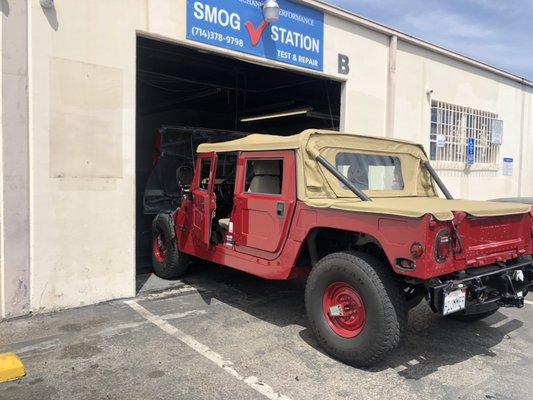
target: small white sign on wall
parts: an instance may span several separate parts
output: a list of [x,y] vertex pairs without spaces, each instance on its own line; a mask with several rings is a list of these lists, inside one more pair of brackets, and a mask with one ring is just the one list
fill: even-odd
[[512,176],[513,174],[513,166],[514,162],[513,158],[503,158],[503,175],[506,176]]
[[497,145],[501,145],[503,141],[503,120],[493,120],[492,132],[491,137],[491,144]]
[[437,134],[436,137],[437,141],[437,146],[438,148],[442,148],[445,147],[446,141],[446,136],[443,134]]

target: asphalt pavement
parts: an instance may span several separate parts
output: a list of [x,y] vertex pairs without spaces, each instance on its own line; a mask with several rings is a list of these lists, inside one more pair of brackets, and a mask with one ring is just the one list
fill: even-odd
[[359,369],[347,366],[329,357],[321,351],[307,325],[303,301],[303,282],[271,282],[213,265],[196,265],[182,281],[162,281],[152,275],[138,277],[139,295],[134,299],[118,300],[98,305],[0,322],[0,353],[12,351],[20,356],[27,369],[27,376],[19,381],[0,384],[0,400],[93,399],[294,399],[533,399],[533,302],[520,309],[505,309],[478,323],[462,323],[436,316],[424,303],[411,311],[408,332],[400,347],[378,365],[368,369]]

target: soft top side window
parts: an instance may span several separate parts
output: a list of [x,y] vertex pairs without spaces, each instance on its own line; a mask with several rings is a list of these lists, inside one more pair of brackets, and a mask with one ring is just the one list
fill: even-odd
[[336,158],[336,168],[352,183],[361,190],[379,191],[404,190],[404,183],[400,159],[394,156],[384,155],[363,154],[343,152],[338,154]]
[[246,177],[245,192],[250,193],[273,195],[281,195],[282,191],[283,169],[283,160],[279,159],[255,159],[251,160],[247,160],[246,167]]

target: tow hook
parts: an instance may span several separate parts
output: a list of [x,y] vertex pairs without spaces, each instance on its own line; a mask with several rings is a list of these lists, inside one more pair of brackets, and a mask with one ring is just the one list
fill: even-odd
[[533,263],[529,260],[519,260],[497,263],[482,269],[471,269],[461,273],[457,273],[444,282],[438,279],[430,280],[427,284],[430,305],[433,311],[442,314],[446,294],[459,288],[460,283],[469,291],[466,295],[466,308],[474,308],[479,306],[492,304],[503,307],[515,307],[520,308],[524,307],[525,297],[533,288]]
[[513,274],[513,280],[514,280],[518,282],[523,282],[524,280],[524,274],[522,270],[515,270]]
[[509,275],[504,275],[508,283],[508,289],[510,289],[507,295],[502,298],[503,301],[509,305],[519,308],[524,307],[524,298],[523,291],[517,291],[514,286],[513,281],[519,282],[524,280],[523,271],[521,270],[515,270],[512,275],[512,277]]

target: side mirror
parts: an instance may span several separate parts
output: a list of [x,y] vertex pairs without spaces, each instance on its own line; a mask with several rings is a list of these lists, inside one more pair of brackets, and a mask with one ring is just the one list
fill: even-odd
[[187,166],[179,166],[176,172],[176,178],[178,185],[182,188],[187,188],[191,186],[193,178],[193,171],[191,167]]

